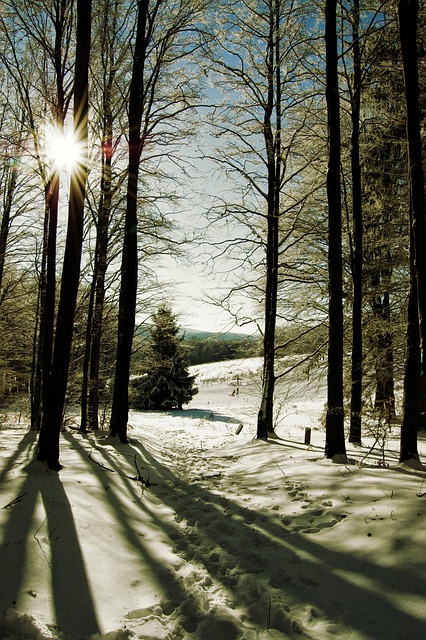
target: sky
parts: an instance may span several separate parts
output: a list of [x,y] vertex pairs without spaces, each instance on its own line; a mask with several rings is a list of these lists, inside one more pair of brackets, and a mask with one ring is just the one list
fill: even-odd
[[[183,260],[176,256],[163,255],[155,270],[159,280],[165,284],[167,301],[179,317],[181,324],[185,327],[208,332],[235,332],[247,334],[257,333],[258,329],[255,323],[237,324],[234,317],[213,300],[227,296],[230,289],[237,285],[241,271],[237,272],[238,263],[231,261],[229,253],[213,258],[214,253],[221,253],[223,249],[215,250],[211,243],[229,241],[233,235],[238,235],[235,223],[219,224],[211,224],[208,213],[210,205],[218,203],[217,197],[229,196],[229,192],[225,190],[224,178],[215,174],[210,161],[199,159],[197,168],[191,176],[191,184],[193,191],[190,197],[186,197],[185,190],[189,185],[182,186],[183,195],[177,211],[172,211],[175,226],[183,236],[195,239],[191,242],[182,246],[184,251]],[[250,302],[244,299],[244,307],[249,310]],[[235,306],[239,302],[234,295]],[[236,313],[237,307],[233,306],[232,310]]]
[[171,304],[173,312],[178,315],[179,323],[184,327],[207,332],[219,333],[234,332],[248,334],[257,333],[257,328],[255,323],[244,325],[237,325],[234,318],[225,310],[218,305],[209,302],[208,297],[218,294],[225,285],[221,283],[219,275],[208,275],[203,273],[201,265],[195,261],[190,265],[183,265],[176,260],[164,260],[164,266],[157,271],[158,277],[168,284],[167,289],[167,301]]

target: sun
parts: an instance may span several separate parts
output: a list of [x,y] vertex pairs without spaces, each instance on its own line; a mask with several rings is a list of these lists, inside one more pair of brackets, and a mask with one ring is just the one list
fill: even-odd
[[83,156],[81,146],[75,138],[73,134],[65,132],[57,128],[53,128],[46,134],[46,151],[50,162],[56,170],[66,170],[71,171],[75,170],[78,165],[81,161]]

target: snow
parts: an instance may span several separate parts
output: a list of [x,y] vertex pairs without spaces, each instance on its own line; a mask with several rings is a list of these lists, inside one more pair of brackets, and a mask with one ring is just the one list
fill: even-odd
[[[70,426],[61,435],[61,461],[65,468],[59,473],[47,472],[42,463],[34,462],[35,435],[13,416],[6,417],[1,428],[0,453],[0,639],[5,640],[181,640],[275,640],[309,638],[316,640],[419,640],[426,637],[426,479],[424,469],[398,464],[399,428],[394,425],[382,451],[372,430],[361,447],[348,446],[349,463],[324,460],[324,432],[321,425],[325,392],[321,376],[305,382],[284,383],[278,396],[282,416],[277,423],[277,438],[268,442],[253,440],[259,396],[259,360],[197,366],[199,392],[185,411],[131,413],[129,424],[130,445],[121,445],[101,432],[84,436]],[[311,446],[304,445],[305,426],[312,429]],[[422,436],[419,448],[424,458],[426,443]]]

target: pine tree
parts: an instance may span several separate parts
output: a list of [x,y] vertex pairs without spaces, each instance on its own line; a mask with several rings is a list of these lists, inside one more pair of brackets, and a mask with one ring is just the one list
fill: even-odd
[[176,317],[168,306],[163,304],[153,316],[153,325],[150,330],[151,343],[149,351],[150,371],[148,375],[135,381],[132,385],[134,390],[132,406],[139,409],[171,409],[175,408],[182,409],[183,404],[188,403],[199,390],[194,386],[195,377],[190,375],[183,345],[184,335],[179,335],[180,331]]

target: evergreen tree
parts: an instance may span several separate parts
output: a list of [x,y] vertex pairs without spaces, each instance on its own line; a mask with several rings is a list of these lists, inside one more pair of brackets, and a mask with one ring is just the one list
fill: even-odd
[[163,304],[153,316],[153,325],[150,331],[151,343],[149,353],[150,372],[147,376],[140,378],[132,384],[134,390],[132,406],[139,409],[171,409],[175,408],[182,409],[183,404],[188,403],[198,391],[194,384],[195,377],[190,375],[183,345],[184,336],[179,335],[180,330],[175,316],[167,305]]

